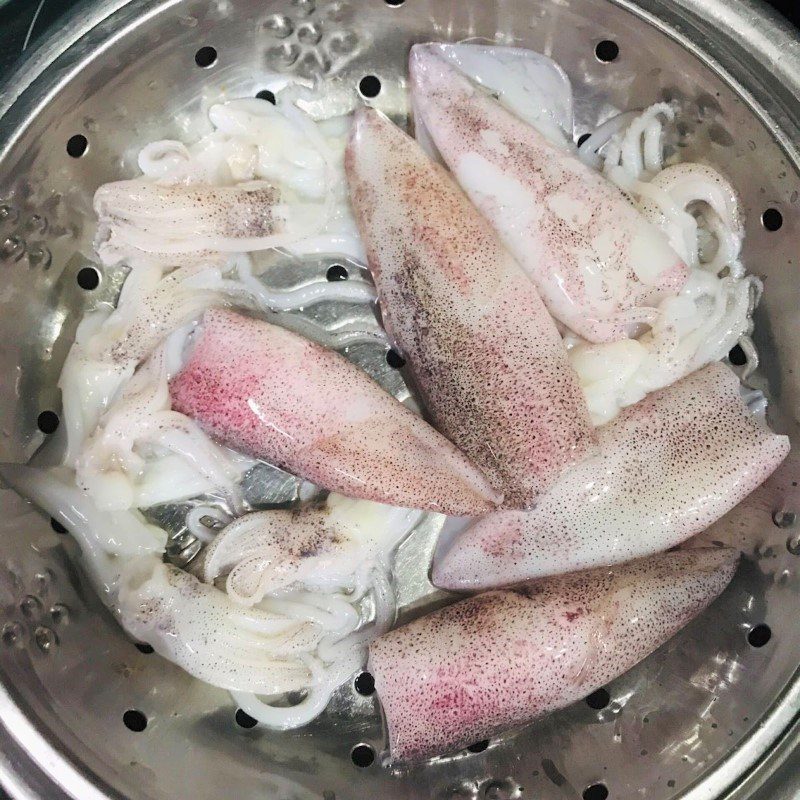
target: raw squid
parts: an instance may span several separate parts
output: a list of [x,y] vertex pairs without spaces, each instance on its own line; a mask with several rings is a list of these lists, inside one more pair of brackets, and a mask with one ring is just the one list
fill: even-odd
[[278,207],[279,192],[267,183],[254,183],[231,187],[163,185],[139,179],[106,184],[98,189],[95,198],[95,208],[101,228],[108,227],[108,247],[121,249],[125,246],[148,253],[153,242],[157,252],[165,255],[187,253],[195,255],[204,251],[241,251],[278,246],[287,242],[289,237],[279,237],[286,229],[286,217]]
[[[374,288],[365,281],[351,280],[332,283],[323,278],[288,289],[272,289],[253,270],[252,259],[246,254],[238,254],[220,265],[198,263],[179,268],[162,277],[160,270],[141,267],[131,272],[124,285],[117,307],[92,336],[88,348],[96,359],[126,367],[143,361],[169,333],[199,318],[205,310],[213,306],[236,306],[265,312],[293,310],[331,301],[370,302],[375,298]],[[324,337],[326,332],[319,328],[318,335]],[[343,343],[350,343],[351,338],[344,336]],[[334,344],[340,346],[333,333]],[[374,341],[377,336],[367,337]]]
[[132,636],[151,645],[160,654],[198,678],[228,690],[262,693],[270,695],[306,688],[312,681],[311,672],[299,657],[313,650],[326,633],[321,627],[305,620],[298,620],[260,609],[247,609],[233,603],[225,593],[153,556],[131,561],[126,567],[119,593],[119,611],[122,624]]
[[494,227],[535,283],[552,315],[577,334],[592,342],[616,341],[639,333],[655,318],[655,306],[665,297],[676,294],[688,278],[688,268],[658,229],[645,219],[618,188],[566,150],[554,146],[540,133],[475,86],[443,58],[437,45],[416,45],[412,48],[410,66],[414,103],[441,154],[468,195]]
[[[595,566],[613,564],[665,550],[704,530],[748,495],[772,473],[789,452],[789,439],[772,433],[761,415],[751,410],[742,398],[739,380],[731,370],[717,362],[623,411],[613,422],[599,428],[600,453],[571,469],[529,513],[510,512],[486,516],[461,534],[433,570],[434,583],[443,588],[472,591]],[[764,402],[760,393],[755,393],[754,406]]]
[[278,592],[298,582],[319,588],[344,585],[354,572],[354,565],[385,557],[397,544],[397,530],[404,536],[422,512],[391,508],[367,501],[360,501],[331,494],[324,507],[295,510],[273,510],[248,514],[227,525],[204,551],[197,572],[205,582],[211,582],[222,575],[226,576],[226,591],[238,604],[251,605],[261,601],[266,594]]
[[460,515],[484,514],[501,500],[477,469],[447,440],[384,391],[363,372],[336,353],[272,325],[216,308],[206,313],[187,363],[169,385],[174,409],[195,418],[214,438],[246,454],[268,461],[322,487],[351,496],[402,506]]
[[409,368],[437,427],[472,458],[504,496],[504,507],[528,508],[568,465],[581,460],[593,448],[593,435],[585,404],[557,330],[531,282],[444,170],[427,157],[417,143],[375,110],[357,111],[346,163],[354,208],[367,249],[369,265],[378,289],[385,328],[408,357]]
[[[639,202],[643,215],[661,230],[690,269],[690,276],[678,295],[663,299],[650,329],[638,338],[608,343],[589,343],[569,332],[564,336],[571,362],[579,377],[594,424],[609,422],[622,408],[638,402],[648,393],[668,385],[709,363],[723,359],[737,342],[747,355],[746,375],[757,367],[757,354],[749,336],[752,330],[752,313],[762,291],[761,281],[746,274],[739,258],[744,233],[742,212],[736,191],[724,177],[707,165],[688,163],[665,166],[662,145],[664,120],[672,121],[675,111],[667,104],[657,104],[640,113],[625,113],[604,123],[581,147],[581,154]],[[593,152],[602,147],[602,156]]]
[[[137,371],[101,418],[93,434],[86,440],[75,462],[76,482],[102,510],[121,510],[190,498],[208,492],[220,492],[237,508],[240,504],[238,481],[253,462],[211,441],[195,422],[171,408],[168,384],[169,368],[169,345],[161,348]],[[179,345],[185,337],[177,336]]]
[[[367,644],[390,628],[395,618],[395,597],[387,569],[394,549],[420,520],[422,513],[330,494],[324,506],[295,511],[279,510],[251,513],[231,522],[214,509],[196,507],[186,520],[191,531],[210,521],[228,522],[219,533],[207,528],[211,542],[192,569],[197,578],[149,559],[134,563],[123,577],[119,601],[121,622],[132,635],[151,644],[158,652],[201,679],[230,690],[239,705],[268,728],[289,729],[306,723],[322,712],[332,692],[364,664]],[[305,698],[296,705],[274,704],[271,695],[299,689],[307,690]]]
[[[489,90],[498,101],[515,114],[535,127],[554,145],[563,149],[572,149],[573,113],[572,87],[565,72],[555,61],[534,51],[521,48],[470,43],[444,43],[437,45],[437,52],[472,80]],[[415,114],[415,137],[431,156],[435,155],[435,149],[421,119]],[[434,150],[427,149],[430,144]]]
[[578,700],[638,663],[709,605],[723,590],[735,572],[739,554],[729,548],[688,550],[654,556],[617,567],[560,576],[468,598],[382,636],[371,644],[369,665],[388,726],[390,753],[392,760],[416,760],[442,755],[518,726]]
[[0,477],[4,483],[67,528],[80,547],[81,560],[88,573],[101,600],[113,610],[121,574],[129,560],[151,555],[160,557],[165,547],[167,536],[163,530],[146,522],[137,510],[105,511],[99,509],[85,493],[75,485],[74,475],[69,469],[62,467],[44,469],[18,464],[0,464]]
[[146,146],[138,156],[142,177],[101,185],[94,198],[99,227],[94,245],[102,263],[153,264],[172,266],[207,260],[219,253],[243,252],[278,247],[296,247],[298,252],[343,251],[360,255],[360,247],[354,242],[352,221],[344,203],[338,202],[335,174],[341,170],[341,134],[334,121],[318,125],[287,101],[278,107],[262,100],[240,99],[212,106],[208,112],[215,131],[189,147],[177,141],[157,141]]

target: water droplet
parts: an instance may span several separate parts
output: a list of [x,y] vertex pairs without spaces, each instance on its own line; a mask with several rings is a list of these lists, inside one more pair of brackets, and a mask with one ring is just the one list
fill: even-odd
[[55,603],[50,610],[50,614],[54,624],[59,625],[65,625],[69,623],[70,619],[70,612],[68,607],[64,604],[60,603]]
[[800,532],[788,538],[786,545],[789,552],[793,555],[800,555]]
[[7,260],[18,261],[24,255],[26,247],[24,239],[17,236],[7,236],[0,247],[0,257]]
[[0,206],[0,223],[14,223],[18,218],[18,212],[11,206],[4,204]]
[[41,267],[42,269],[46,269],[50,267],[52,263],[52,256],[50,252],[46,247],[40,246],[34,246],[29,252],[29,262],[32,267]]
[[23,636],[24,632],[22,626],[16,622],[8,622],[3,627],[1,636],[3,643],[7,646],[12,646],[23,647]]
[[40,594],[46,594],[50,585],[54,578],[53,574],[49,569],[37,573],[34,577],[33,584],[36,591]]
[[47,218],[38,214],[33,214],[27,221],[25,227],[29,232],[42,234],[47,230],[48,224]]
[[29,619],[38,618],[41,612],[42,604],[38,597],[31,595],[27,595],[20,601],[19,608],[23,615]]
[[52,629],[44,626],[38,626],[34,632],[34,640],[41,651],[46,653],[50,651],[56,646],[58,645],[58,637]]

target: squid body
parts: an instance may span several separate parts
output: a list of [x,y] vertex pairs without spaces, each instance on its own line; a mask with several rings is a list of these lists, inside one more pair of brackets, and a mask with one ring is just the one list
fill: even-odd
[[474,590],[507,585],[533,578],[624,561],[668,549],[705,529],[749,494],[773,472],[789,452],[789,438],[771,433],[764,420],[744,402],[738,377],[724,365],[716,362],[624,410],[615,420],[599,428],[600,452],[567,472],[530,513],[507,512],[486,516],[462,533],[433,568],[434,584],[452,590]]
[[663,298],[676,294],[688,279],[689,269],[670,246],[666,236],[645,218],[616,186],[564,148],[552,144],[540,131],[513,114],[481,88],[472,84],[442,53],[440,45],[426,44],[412,47],[410,69],[414,105],[438,149],[456,179],[533,280],[552,315],[584,339],[594,342],[614,341],[638,334],[656,317],[655,307]]
[[554,323],[530,280],[442,167],[430,160],[418,144],[377,111],[364,109],[357,112],[345,162],[353,204],[380,299],[384,325],[408,358],[410,372],[438,429],[472,458],[503,496],[506,508],[528,508],[565,468],[593,451],[594,435],[580,387]]
[[369,665],[388,726],[391,759],[403,761],[440,756],[518,726],[578,700],[635,665],[683,627],[721,593],[735,572],[739,554],[728,548],[708,548],[662,554],[617,567],[570,574],[477,595],[416,620],[377,639],[370,647]]
[[279,327],[223,310],[207,311],[186,365],[170,384],[173,408],[195,419],[213,437],[232,448],[274,464],[327,489],[351,496],[394,505],[469,516],[490,511],[501,500],[476,467],[453,445],[342,356]]

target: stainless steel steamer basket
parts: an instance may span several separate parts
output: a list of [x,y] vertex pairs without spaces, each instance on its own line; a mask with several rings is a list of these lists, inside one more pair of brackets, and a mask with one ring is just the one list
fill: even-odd
[[[683,106],[674,142],[685,158],[706,159],[726,172],[741,191],[748,218],[745,263],[765,280],[766,294],[757,314],[756,343],[763,359],[756,383],[770,391],[773,425],[791,434],[800,456],[796,413],[800,388],[799,192],[800,46],[794,35],[754,0],[160,0],[104,1],[82,4],[4,86],[0,106],[0,459],[26,460],[44,438],[36,425],[41,411],[60,410],[56,378],[82,309],[115,296],[120,276],[103,274],[98,289],[84,290],[77,281],[92,233],[91,197],[98,183],[133,174],[137,147],[154,138],[199,136],[208,129],[203,110],[212,99],[256,94],[267,70],[324,75],[332,84],[356,92],[362,76],[378,76],[382,91],[368,103],[400,115],[410,42],[479,36],[512,40],[552,54],[568,70],[576,92],[578,135],[615,109],[635,108],[665,98]],[[0,538],[0,779],[16,798],[74,798],[336,800],[439,798],[499,798],[649,800],[800,796],[800,671],[800,536],[794,509],[800,509],[800,470],[795,456],[765,486],[705,535],[743,548],[746,557],[734,583],[708,613],[601,695],[491,743],[487,748],[404,770],[354,766],[350,751],[363,742],[380,751],[384,743],[377,702],[346,685],[327,714],[303,730],[281,734],[239,727],[229,695],[196,682],[155,655],[139,652],[102,608],[65,556],[65,538],[12,492],[1,491]],[[136,733],[122,723],[126,710],[143,713],[148,726]],[[602,40],[618,43],[619,57],[604,63],[595,54]],[[210,67],[195,64],[201,47],[214,47]],[[428,592],[424,578],[406,597]]]

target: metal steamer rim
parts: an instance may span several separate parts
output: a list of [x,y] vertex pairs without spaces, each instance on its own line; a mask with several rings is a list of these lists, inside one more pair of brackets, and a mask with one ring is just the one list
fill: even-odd
[[[56,380],[79,314],[92,304],[115,298],[121,276],[102,272],[94,289],[81,284],[92,231],[91,194],[102,181],[133,174],[136,147],[155,138],[199,138],[207,129],[203,110],[216,98],[256,95],[270,70],[303,76],[314,70],[397,118],[404,113],[405,57],[410,43],[427,39],[506,38],[548,52],[567,69],[576,91],[576,136],[612,112],[670,98],[681,106],[677,143],[685,158],[706,159],[727,174],[742,193],[748,220],[744,262],[766,282],[754,335],[763,361],[756,381],[769,390],[773,426],[795,438],[800,384],[798,300],[795,284],[800,123],[800,42],[756,0],[507,0],[453,4],[432,0],[215,0],[114,0],[76,6],[59,31],[34,50],[0,92],[0,262],[5,271],[0,320],[0,439],[2,460],[25,461],[46,435],[36,424],[43,411],[59,412]],[[702,537],[743,548],[744,564],[734,583],[709,613],[600,695],[484,746],[419,767],[394,772],[355,756],[361,746],[378,755],[385,743],[375,697],[344,686],[326,715],[300,731],[276,734],[238,726],[228,694],[199,684],[156,656],[137,650],[82,585],[63,549],[64,537],[11,492],[2,492],[0,685],[0,780],[16,798],[155,798],[235,796],[343,800],[361,798],[655,798],[790,798],[797,790],[800,696],[797,613],[799,602],[796,460],[790,458],[768,483]],[[416,613],[431,589],[409,566],[429,555],[427,539],[415,552],[401,553],[401,569],[418,576],[404,590],[405,613]],[[363,363],[398,393],[405,391],[398,374],[378,351],[363,354]],[[315,322],[331,322],[341,309],[319,309]]]

